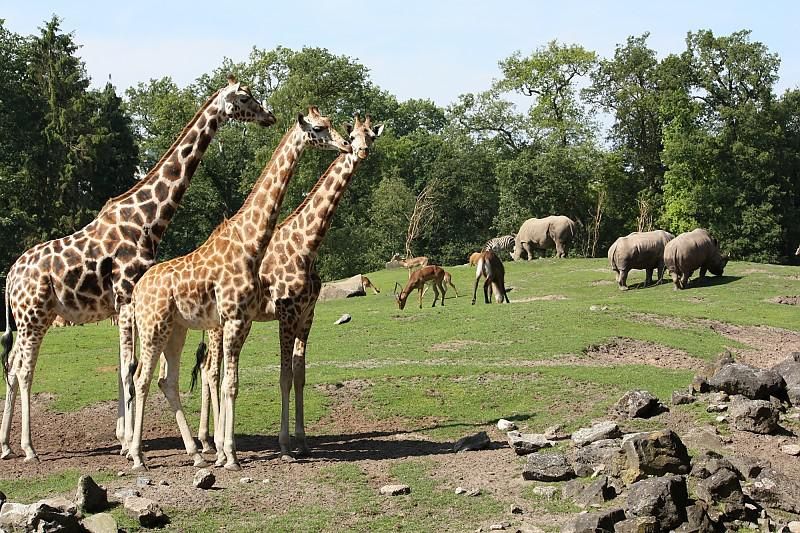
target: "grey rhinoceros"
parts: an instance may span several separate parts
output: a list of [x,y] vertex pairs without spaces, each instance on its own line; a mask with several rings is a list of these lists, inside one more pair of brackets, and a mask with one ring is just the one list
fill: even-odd
[[635,269],[646,269],[645,287],[652,282],[653,269],[657,269],[658,276],[657,281],[662,282],[664,270],[664,250],[667,243],[675,236],[661,229],[647,232],[633,232],[626,236],[620,237],[613,243],[608,252],[608,257],[611,268],[617,275],[617,280],[620,290],[628,290],[626,282],[629,271]]
[[675,290],[688,288],[689,280],[695,269],[700,269],[699,277],[704,278],[707,270],[718,276],[722,275],[728,260],[720,254],[718,239],[712,237],[706,229],[699,228],[690,232],[682,233],[667,243],[664,250],[664,263],[670,274],[675,285]]
[[512,260],[519,260],[525,251],[528,260],[535,259],[535,250],[543,250],[555,248],[557,257],[567,257],[567,247],[574,237],[575,233],[575,222],[565,216],[549,216],[544,218],[531,218],[523,222],[516,236],[514,250],[512,254]]

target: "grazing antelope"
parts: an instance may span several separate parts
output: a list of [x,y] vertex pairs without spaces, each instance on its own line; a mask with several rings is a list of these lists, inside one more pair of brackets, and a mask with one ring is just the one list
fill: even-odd
[[496,303],[510,303],[507,296],[504,281],[504,266],[498,256],[491,250],[482,252],[477,264],[472,303],[473,306],[476,301],[476,296],[479,279],[485,276],[484,289],[484,295],[485,303],[491,303],[488,290],[490,285],[494,294]]
[[[452,287],[456,294],[457,299],[459,296],[456,286],[452,282],[451,275],[449,272],[445,271],[443,279],[443,285]],[[422,295],[423,299],[427,291],[428,287],[426,285]]]
[[434,292],[434,299],[432,307],[434,308],[441,292],[441,304],[444,305],[444,301],[446,290],[446,286],[442,285],[446,272],[439,266],[432,265],[422,267],[411,275],[405,287],[400,293],[394,293],[399,309],[404,309],[408,297],[413,290],[417,289],[419,293],[419,307],[422,308],[422,298],[426,284],[431,284]]
[[365,292],[367,288],[371,288],[376,295],[380,293],[380,291],[371,281],[368,277],[362,275],[361,278],[361,283],[362,287]]
[[396,253],[392,258],[392,261],[396,261],[403,265],[404,267],[408,269],[409,277],[410,278],[413,271],[418,268],[422,268],[428,266],[429,262],[429,258],[425,256],[421,256],[412,258],[401,258],[399,254]]
[[482,252],[475,252],[471,254],[469,258],[469,262],[470,266],[476,266],[482,254]]

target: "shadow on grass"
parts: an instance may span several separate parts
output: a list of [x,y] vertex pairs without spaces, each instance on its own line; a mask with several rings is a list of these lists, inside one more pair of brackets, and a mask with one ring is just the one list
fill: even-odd
[[743,277],[739,276],[731,276],[727,275],[717,276],[707,276],[703,278],[696,278],[690,281],[690,288],[702,286],[712,286],[723,285],[738,281]]

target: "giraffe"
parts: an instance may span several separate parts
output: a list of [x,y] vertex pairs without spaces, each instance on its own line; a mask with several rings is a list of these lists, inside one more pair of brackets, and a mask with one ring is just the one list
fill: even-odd
[[0,457],[6,459],[14,455],[8,444],[16,393],[20,392],[22,420],[21,445],[26,461],[39,461],[32,445],[30,427],[30,389],[41,343],[56,315],[74,323],[96,322],[115,314],[119,314],[120,359],[118,419],[116,433],[124,451],[133,427],[129,409],[132,405],[133,325],[129,305],[134,284],[155,261],[157,248],[209,144],[221,125],[231,119],[257,123],[265,127],[275,123],[275,116],[254,99],[249,89],[230,77],[227,85],[213,94],[185,127],[177,139],[146,176],[126,192],[107,201],[94,220],[73,234],[37,245],[23,253],[10,269],[6,281],[5,303],[8,317],[13,314],[18,333],[14,346],[9,318],[2,339],[2,355],[7,391],[0,435]]
[[287,186],[306,146],[349,153],[351,145],[332,128],[329,118],[321,116],[317,107],[310,107],[307,116],[299,115],[296,123],[284,136],[239,211],[231,218],[218,226],[204,244],[191,253],[154,266],[137,283],[133,296],[135,323],[141,346],[140,362],[134,378],[136,397],[134,433],[130,448],[134,470],[145,470],[142,443],[144,408],[155,363],[163,356],[158,384],[173,410],[188,455],[193,457],[195,466],[206,466],[194,442],[183,412],[178,391],[180,357],[188,329],[220,328],[223,333],[223,350],[226,368],[223,389],[223,415],[219,417],[218,426],[224,438],[225,469],[239,470],[234,441],[234,411],[238,388],[238,356],[261,303],[262,295],[258,270],[273,233]]
[[[371,118],[368,114],[363,122],[356,115],[353,126],[348,125],[352,152],[339,155],[292,214],[280,224],[266,251],[260,270],[261,284],[264,296],[256,321],[279,320],[281,355],[280,383],[282,403],[281,426],[279,440],[282,456],[290,459],[289,412],[290,393],[293,381],[295,388],[295,435],[300,455],[309,455],[309,449],[305,439],[303,392],[305,381],[305,360],[306,344],[313,320],[315,307],[321,288],[321,281],[315,266],[318,249],[328,229],[339,202],[361,161],[368,157],[372,143],[383,132],[383,125],[372,126]],[[198,436],[205,450],[212,449],[208,443],[209,395],[215,419],[219,420],[217,389],[220,363],[223,359],[221,344],[222,330],[209,331],[209,350],[205,359],[198,361],[195,371],[200,367],[202,388],[201,423]],[[219,462],[222,434],[215,430],[215,441]]]

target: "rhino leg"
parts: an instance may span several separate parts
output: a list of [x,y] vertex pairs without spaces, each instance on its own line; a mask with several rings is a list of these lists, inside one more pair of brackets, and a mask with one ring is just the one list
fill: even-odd
[[628,290],[626,283],[627,278],[629,270],[622,270],[619,272],[618,281],[619,289],[624,291]]
[[681,284],[683,289],[688,288],[689,284],[689,279],[691,275],[691,273],[684,273],[681,278]]
[[674,284],[674,286],[673,290],[677,290],[682,289],[680,275],[676,272],[670,272],[671,277]]
[[523,249],[525,252],[527,256],[527,260],[529,261],[535,259],[533,247],[528,243],[527,242],[522,244]]
[[663,279],[665,268],[664,264],[662,263],[658,265],[657,272],[658,277],[657,279],[657,283],[661,283]]
[[652,277],[654,269],[650,268],[646,269],[646,275],[644,285],[646,287],[651,284],[652,284]]
[[705,278],[707,270],[705,266],[700,267],[699,276],[701,278]]
[[558,241],[555,241],[556,253],[556,257],[561,258],[565,258],[566,256],[566,252],[562,243]]

